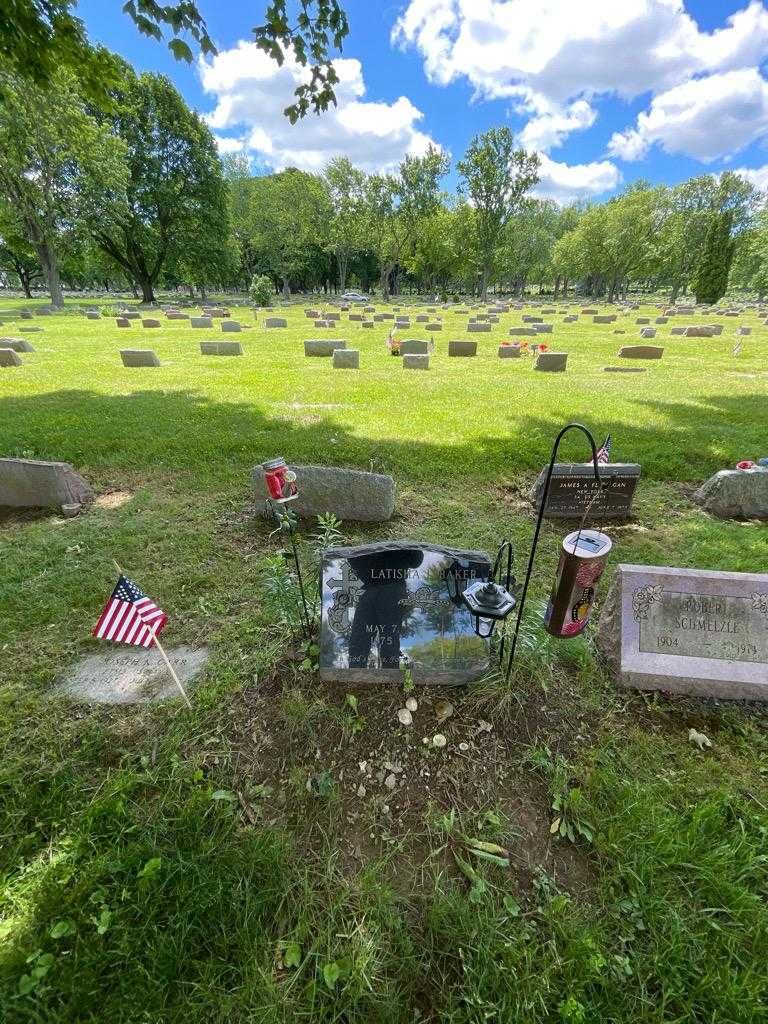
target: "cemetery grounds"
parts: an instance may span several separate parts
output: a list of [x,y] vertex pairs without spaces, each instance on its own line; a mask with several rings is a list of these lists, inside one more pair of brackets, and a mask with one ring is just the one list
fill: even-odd
[[[11,515],[0,531],[0,1018],[10,1024],[282,1022],[751,1022],[768,1020],[768,741],[763,707],[618,691],[602,670],[588,639],[556,643],[538,625],[566,525],[545,521],[521,656],[509,686],[493,676],[471,688],[417,691],[413,726],[397,723],[409,685],[349,688],[316,680],[314,658],[280,603],[281,541],[260,517],[248,483],[252,466],[268,457],[389,472],[398,486],[395,518],[379,526],[337,525],[344,543],[410,538],[494,552],[503,537],[513,537],[521,575],[535,522],[527,495],[561,426],[573,418],[613,441],[613,460],[642,464],[633,520],[606,526],[614,544],[610,567],[623,562],[760,572],[768,563],[765,525],[712,520],[690,501],[693,490],[716,470],[768,454],[768,332],[752,311],[709,340],[669,336],[675,320],[657,330],[665,357],[641,374],[606,374],[621,345],[641,342],[634,317],[658,314],[649,304],[613,325],[555,322],[549,350],[569,352],[566,374],[534,373],[531,359],[500,360],[496,347],[522,315],[515,310],[478,341],[477,359],[447,359],[447,340],[464,335],[465,318],[447,312],[428,372],[407,372],[385,349],[388,324],[314,331],[300,304],[287,310],[288,330],[265,330],[247,307],[232,314],[250,328],[234,337],[163,320],[160,330],[118,329],[112,320],[88,321],[75,311],[39,320],[22,367],[0,371],[1,455],[70,461],[99,495],[82,517]],[[53,684],[79,657],[100,649],[89,631],[115,584],[114,558],[170,616],[165,645],[206,645],[212,657],[192,704],[98,708],[50,698]],[[304,359],[303,339],[328,335],[361,350],[360,371],[333,370],[330,359]],[[198,342],[219,336],[243,342],[243,358],[202,357]],[[328,523],[302,527],[302,554],[310,565],[319,544],[337,539]],[[161,368],[124,369],[119,347],[153,348]],[[563,460],[586,461],[583,442],[565,441]],[[733,357],[737,322],[753,327]],[[438,731],[449,740],[441,751],[421,743]],[[691,727],[712,741],[704,750],[688,740]],[[477,856],[478,841],[509,852]],[[415,326],[399,336],[427,337]]]

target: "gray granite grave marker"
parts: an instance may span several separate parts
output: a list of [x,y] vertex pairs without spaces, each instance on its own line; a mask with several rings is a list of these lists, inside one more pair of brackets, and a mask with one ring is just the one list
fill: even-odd
[[[545,514],[545,518],[581,519],[599,487],[595,478],[592,463],[586,464],[563,463],[555,464]],[[602,491],[591,507],[590,521],[613,518],[625,518],[631,515],[631,508],[636,486],[641,474],[640,464],[610,463],[599,467]],[[541,472],[530,494],[531,500],[539,507],[547,472],[546,467]]]
[[658,690],[725,699],[768,700],[768,575],[623,564],[619,565],[600,620],[597,641],[620,686],[649,690]]

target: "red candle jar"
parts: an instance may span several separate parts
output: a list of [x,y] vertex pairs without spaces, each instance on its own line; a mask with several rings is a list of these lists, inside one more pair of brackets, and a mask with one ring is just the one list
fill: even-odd
[[597,584],[604,571],[607,558],[612,546],[611,540],[604,534],[595,530],[583,529],[569,534],[563,542],[558,570],[545,615],[544,622],[547,632],[556,637],[572,637],[581,633],[587,625],[591,612]]
[[287,501],[297,497],[296,474],[287,468],[284,458],[279,457],[263,463],[263,468],[265,476],[265,483],[270,497],[276,501]]

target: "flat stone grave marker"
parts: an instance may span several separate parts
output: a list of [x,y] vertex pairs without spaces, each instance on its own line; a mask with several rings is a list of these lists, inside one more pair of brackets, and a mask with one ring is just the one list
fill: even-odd
[[14,367],[22,365],[23,361],[17,352],[13,348],[7,347],[0,347],[0,367]]
[[498,354],[499,358],[512,358],[510,359],[520,358],[521,350],[519,346],[507,344],[498,346]]
[[403,354],[403,367],[406,369],[421,369],[425,370],[429,369],[429,355],[425,353],[412,353],[410,354]]
[[536,357],[536,361],[533,368],[538,371],[551,372],[565,372],[567,365],[567,353],[549,352],[539,352]]
[[241,331],[241,326],[238,321],[230,320],[222,320],[221,327],[222,332],[227,333],[235,333]]
[[613,314],[608,315],[593,315],[593,323],[598,324],[609,324],[613,323],[617,320],[617,316]]
[[174,310],[166,312],[166,320],[189,320],[189,314],[179,311]]
[[448,352],[448,357],[472,357],[476,356],[477,350],[477,343],[473,341],[456,340],[449,341]]
[[22,326],[17,329],[21,333],[38,333],[43,331],[43,328],[35,326],[26,327],[28,326]]
[[467,333],[488,333],[491,331],[492,327],[491,323],[481,322],[467,323]]
[[621,564],[617,569],[598,628],[597,641],[620,686],[648,690],[657,690],[723,699],[768,700],[768,575],[641,565]]
[[[287,328],[287,319],[276,317],[265,318],[264,324],[265,328]],[[331,319],[330,315],[327,319]]]
[[243,352],[240,342],[230,341],[204,341],[200,343],[201,355],[242,356]]
[[441,332],[443,328],[442,324],[436,323],[427,324],[424,329],[428,332]]
[[621,358],[658,360],[663,357],[664,347],[645,345],[633,345],[631,346],[624,346],[619,350],[618,355]]
[[127,318],[123,317],[116,317],[116,326],[120,328],[131,328],[131,320]]
[[190,317],[190,326],[197,329],[204,328],[208,328],[212,327],[212,318],[208,316]]
[[643,367],[627,366],[607,366],[603,368],[604,372],[617,373],[646,373],[647,369]]
[[121,359],[124,366],[133,368],[144,367],[156,367],[160,366],[160,361],[155,352],[151,350],[120,350]]
[[0,463],[0,506],[19,508],[48,508],[69,505],[80,505],[92,499],[93,493],[86,480],[77,473],[70,464],[62,462],[9,458],[1,458]]
[[411,355],[423,355],[428,354],[428,342],[421,340],[410,339],[400,342],[400,352],[402,356]]
[[23,338],[0,338],[0,348],[8,348],[18,353],[29,353],[35,351],[34,346],[27,340]]
[[[326,466],[309,465],[305,466],[291,464],[288,468],[297,474],[298,499],[290,502],[290,510],[301,518],[311,518],[333,512],[339,519],[364,522],[384,522],[391,518],[394,510],[395,494],[394,480],[390,475]],[[263,467],[257,464],[252,471],[252,484],[257,503],[263,508],[266,494]]]
[[525,328],[519,327],[514,327],[509,329],[509,336],[513,337],[528,336],[533,336],[537,334],[536,328],[532,327]]
[[721,470],[708,479],[693,495],[693,500],[702,506],[710,514],[723,519],[751,519],[768,520],[768,467],[758,466],[750,469]]
[[336,349],[342,349],[346,348],[346,340],[336,339],[307,339],[304,343],[304,352],[306,357],[331,357]]
[[[544,518],[581,519],[600,485],[595,479],[592,462],[585,464],[567,463],[555,464]],[[591,522],[605,519],[628,518],[631,514],[632,502],[641,471],[640,464],[609,463],[599,466],[601,490],[590,509],[589,518]],[[543,494],[547,470],[543,468],[531,492],[530,497],[538,510]]]
[[[69,698],[78,702],[115,705],[120,704],[151,703],[182,698],[178,688],[169,673],[160,653],[155,649],[146,650],[120,648],[103,653],[93,654],[80,660],[57,684],[51,692],[53,696]],[[167,649],[166,653],[183,686],[188,692],[190,683],[202,673],[208,662],[208,650],[183,646]]]
[[[715,333],[711,327],[703,326],[689,326],[684,329],[684,335],[687,337],[702,337],[707,338],[715,336]],[[673,327],[673,334],[675,329]]]
[[160,328],[161,324],[160,320],[153,318],[146,318],[142,320],[142,326],[145,328]]
[[648,327],[641,329],[640,334],[641,338],[655,338],[657,333],[655,328]]
[[359,369],[359,350],[340,348],[336,348],[333,352],[333,368],[348,369]]
[[344,682],[383,682],[401,679],[404,666],[410,670],[416,683],[461,684],[484,675],[490,665],[487,641],[475,636],[471,615],[461,596],[467,585],[478,579],[488,579],[490,563],[486,553],[447,548],[408,540],[327,549],[322,556],[322,600],[320,654],[320,678]]
[[86,318],[90,320],[97,320],[101,319],[101,314],[96,311],[87,311],[86,314]]

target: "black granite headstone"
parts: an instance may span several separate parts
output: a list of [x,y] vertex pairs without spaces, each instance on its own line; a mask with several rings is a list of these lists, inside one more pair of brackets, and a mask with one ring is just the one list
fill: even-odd
[[[595,478],[592,464],[564,464],[555,464],[545,514],[545,518],[582,519],[599,486]],[[641,473],[640,464],[613,463],[599,466],[602,490],[592,506],[588,517],[590,521],[605,519],[629,518],[636,485]],[[540,474],[531,493],[531,499],[539,509],[547,474],[546,466]]]
[[467,585],[478,579],[487,579],[491,568],[488,556],[482,552],[451,549],[436,545],[405,541],[326,549],[322,556],[322,598],[320,678],[354,682],[383,681],[401,678],[404,668],[410,670],[416,683],[461,684],[485,674],[489,665],[488,643],[475,635],[472,617],[461,596]]

